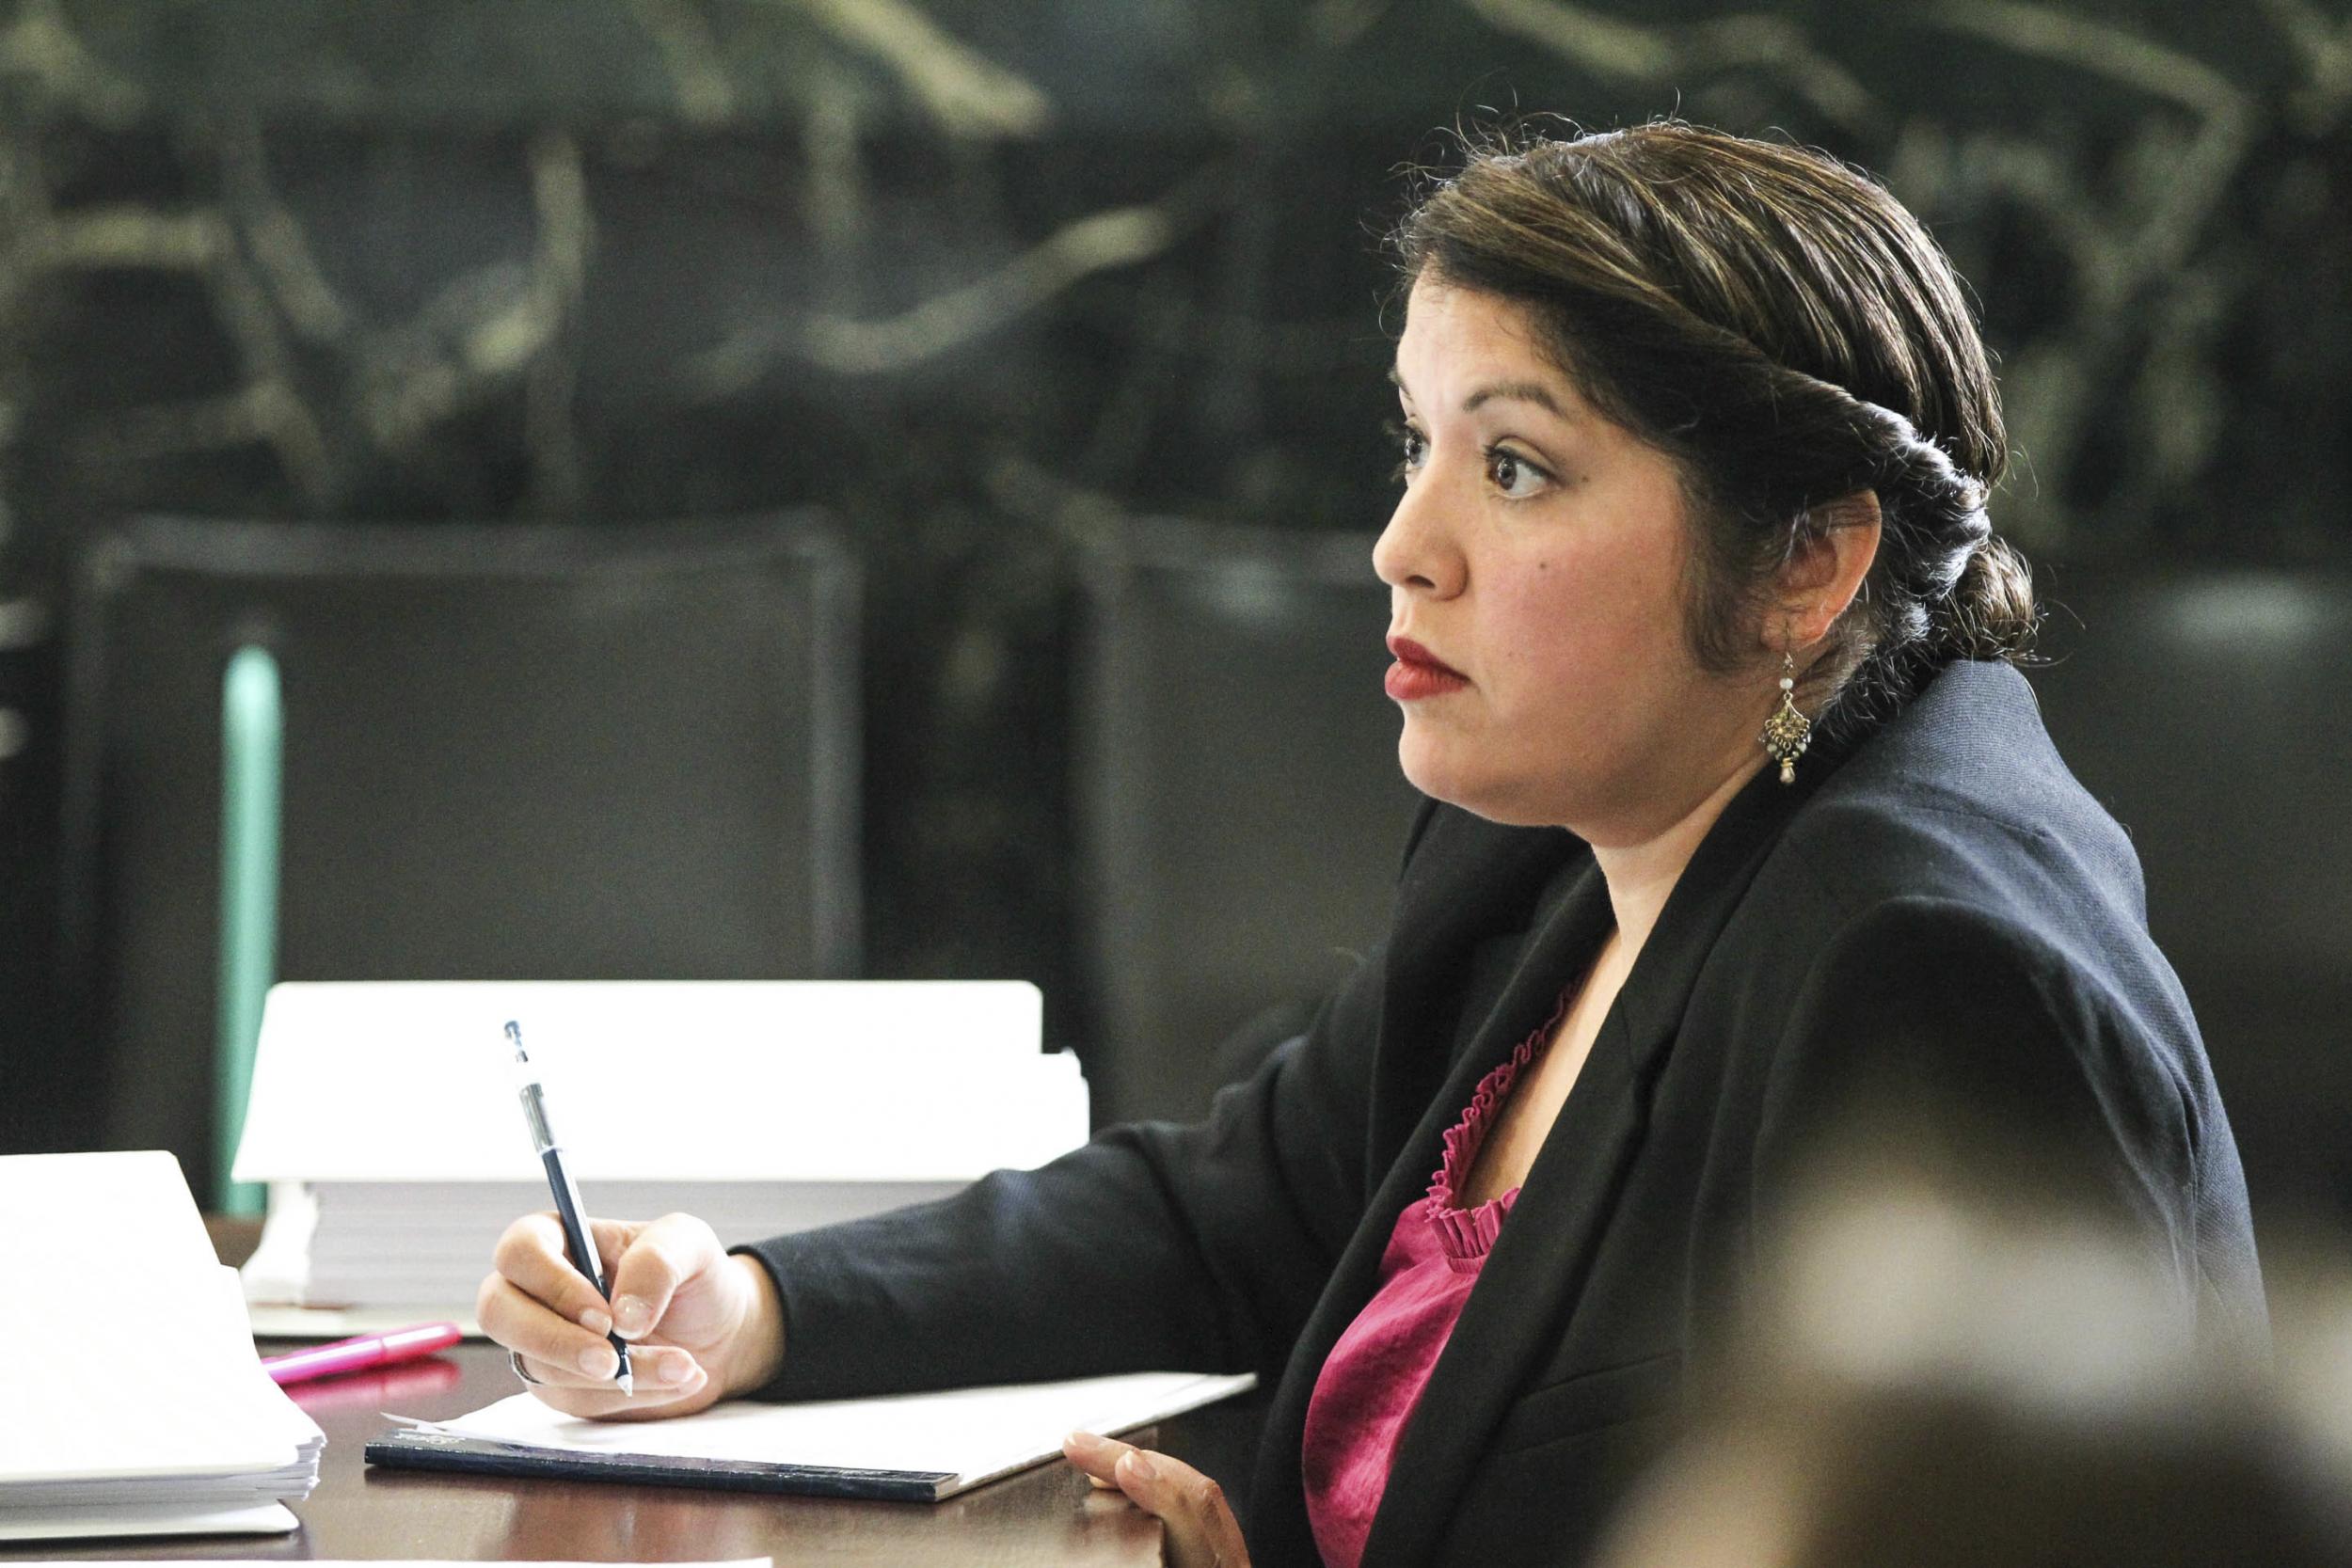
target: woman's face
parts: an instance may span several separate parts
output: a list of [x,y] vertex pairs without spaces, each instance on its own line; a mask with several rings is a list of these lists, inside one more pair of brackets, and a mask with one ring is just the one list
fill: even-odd
[[1516,305],[1422,279],[1412,291],[1394,371],[1405,418],[1405,491],[1373,554],[1376,572],[1391,589],[1390,691],[1405,711],[1399,760],[1416,788],[1499,822],[1565,825],[1599,847],[1647,842],[1761,757],[1755,734],[1777,695],[1774,669],[1719,678],[1700,669],[1685,642],[1683,581],[1690,537],[1677,474],[1668,458],[1599,416],[1543,353]]

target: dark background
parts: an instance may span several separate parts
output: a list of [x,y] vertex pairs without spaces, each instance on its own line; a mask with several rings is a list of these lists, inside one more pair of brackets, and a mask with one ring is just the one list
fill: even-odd
[[1601,128],[1669,114],[1820,146],[1871,167],[1929,222],[1979,297],[2022,462],[1994,505],[1997,527],[2045,563],[2251,569],[2318,581],[2346,563],[2352,486],[2352,19],[2335,0],[2233,4],[1621,0],[513,0],[323,5],[314,0],[24,0],[0,10],[0,1049],[23,1063],[81,1050],[56,991],[63,607],[76,545],[134,513],[332,521],[649,523],[817,506],[832,515],[863,568],[863,972],[878,976],[1027,976],[1045,988],[1054,1044],[1085,1043],[1089,1015],[1072,775],[1075,558],[1127,517],[1159,515],[1370,536],[1389,507],[1388,277],[1377,239],[1405,195],[1404,166],[1444,159],[1449,127],[1539,111]]

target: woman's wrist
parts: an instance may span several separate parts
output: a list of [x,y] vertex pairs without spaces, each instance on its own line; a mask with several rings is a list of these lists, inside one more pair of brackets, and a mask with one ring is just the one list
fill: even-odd
[[772,1382],[782,1369],[784,1351],[784,1329],[781,1301],[773,1280],[765,1266],[751,1254],[730,1255],[728,1263],[743,1272],[747,1302],[744,1320],[730,1342],[727,1367],[722,1379],[723,1398],[752,1393]]

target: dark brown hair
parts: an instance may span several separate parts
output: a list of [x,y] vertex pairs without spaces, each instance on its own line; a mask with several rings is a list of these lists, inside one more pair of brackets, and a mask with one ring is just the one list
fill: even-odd
[[1913,216],[1878,184],[1825,155],[1670,120],[1553,139],[1515,134],[1470,145],[1462,167],[1422,194],[1392,237],[1404,275],[1500,297],[1526,309],[1550,355],[1597,409],[1677,462],[1696,525],[1689,610],[1690,642],[1705,666],[1727,673],[1747,658],[1775,570],[1816,532],[1837,524],[1824,504],[1867,488],[1879,497],[1883,531],[1876,562],[1806,683],[1828,736],[1900,705],[1934,670],[1957,658],[2019,658],[2030,643],[2036,617],[2024,559],[1991,534],[1984,500],[2008,462],[1997,392],[1985,350],[1948,261]]

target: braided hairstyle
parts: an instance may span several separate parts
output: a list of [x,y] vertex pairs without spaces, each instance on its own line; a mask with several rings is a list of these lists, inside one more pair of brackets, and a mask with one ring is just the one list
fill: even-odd
[[1392,237],[1406,286],[1422,278],[1512,301],[1527,311],[1543,348],[1598,411],[1675,460],[1696,529],[1688,586],[1688,636],[1702,666],[1727,674],[1753,659],[1776,570],[1842,515],[1827,504],[1867,489],[1878,498],[1883,530],[1876,561],[1799,693],[1829,737],[1899,708],[1936,669],[1958,658],[2022,658],[2037,618],[2024,558],[1992,534],[1985,501],[2008,462],[1998,398],[1987,356],[1949,263],[1913,216],[1882,187],[1825,155],[1669,120],[1563,139],[1502,135],[1468,148],[1462,168],[1423,191]]

